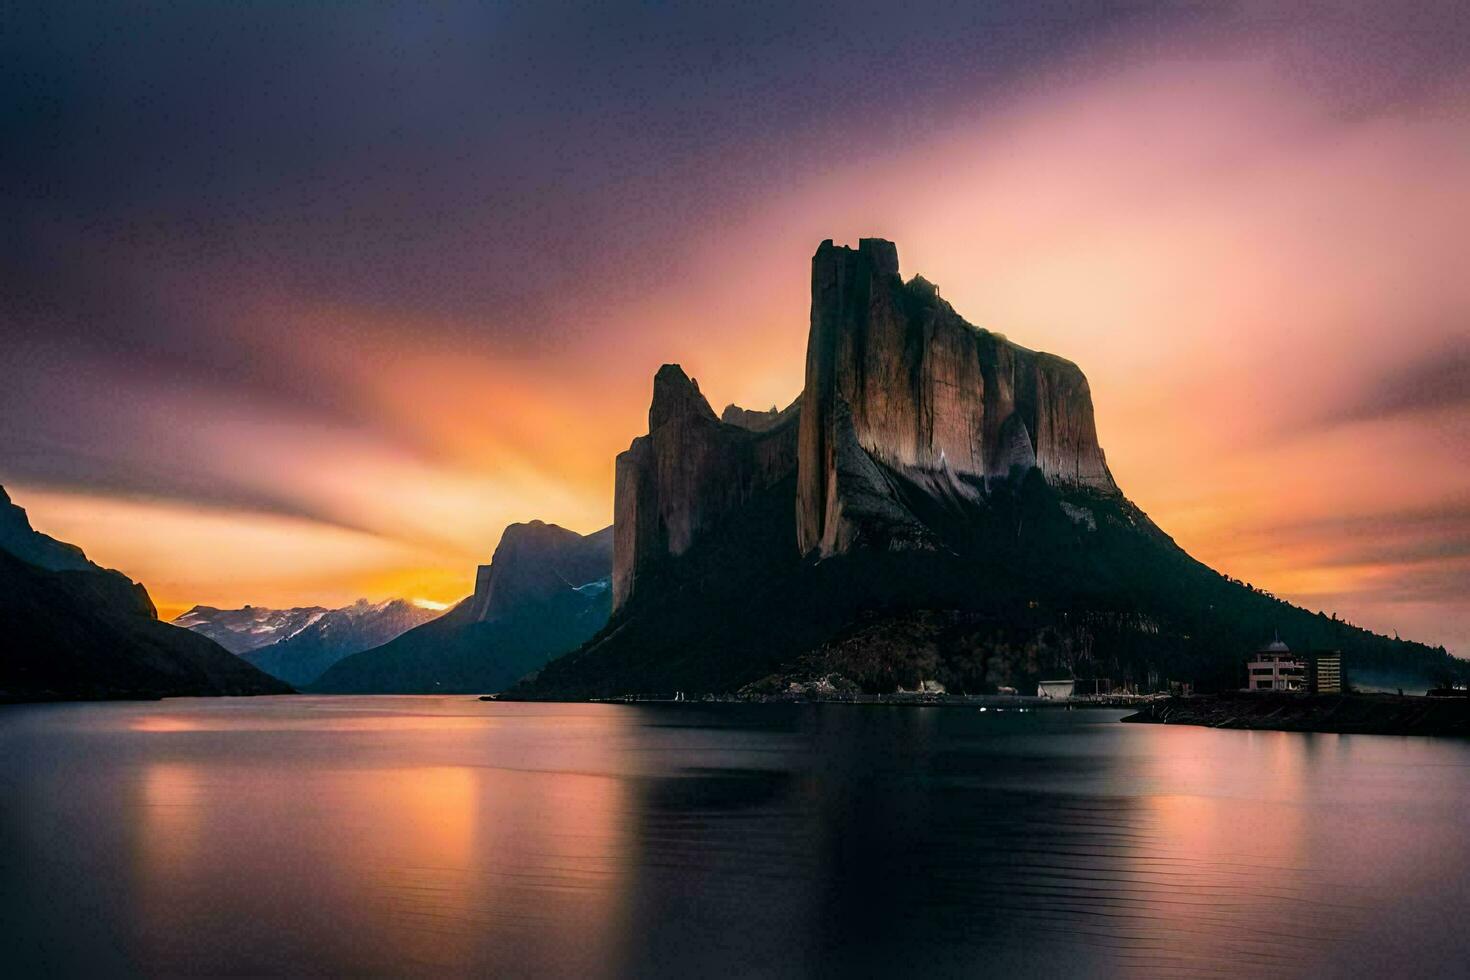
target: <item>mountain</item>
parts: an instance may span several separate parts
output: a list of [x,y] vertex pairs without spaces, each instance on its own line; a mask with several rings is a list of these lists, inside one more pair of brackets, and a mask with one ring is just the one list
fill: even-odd
[[373,604],[364,599],[346,607],[331,610],[320,607],[298,607],[281,611],[249,606],[234,611],[198,606],[174,620],[175,624],[204,633],[267,673],[297,687],[311,683],[336,662],[352,654],[378,646],[441,615],[439,611],[423,608],[400,598]]
[[535,521],[507,527],[489,565],[479,568],[475,592],[442,616],[408,631],[381,646],[348,656],[328,668],[309,688],[323,693],[382,693],[493,692],[503,690],[556,655],[575,648],[603,626],[611,608],[612,527],[584,536],[556,525]]
[[25,512],[0,489],[0,686],[0,700],[53,700],[290,693],[290,687],[250,666],[208,638],[159,621],[146,589],[120,573],[89,562],[81,549],[32,530]]
[[205,635],[233,653],[241,654],[280,642],[297,634],[323,617],[330,610],[319,606],[278,609],[247,605],[238,609],[221,609],[211,606],[197,605],[172,621],[174,625]]
[[613,608],[624,606],[634,593],[664,575],[697,540],[749,506],[753,500],[790,477],[796,465],[798,406],[760,420],[756,427],[748,424],[751,416],[763,416],[732,405],[723,413],[728,422],[717,418],[693,380],[677,365],[665,365],[655,374],[648,435],[637,438],[616,460],[614,509]]
[[799,444],[797,532],[800,551],[825,557],[866,545],[881,548],[937,547],[933,531],[902,502],[890,473],[935,499],[982,502],[991,482],[1034,471],[1054,486],[1117,494],[1096,435],[1089,385],[1078,366],[1062,358],[1029,350],[967,323],[939,295],[938,288],[917,276],[906,285],[899,276],[897,251],[891,242],[869,239],[854,250],[824,242],[813,259],[811,323]]
[[612,544],[610,528],[585,536],[540,520],[508,526],[489,564],[478,569],[476,593],[472,596],[470,614],[477,622],[492,622],[516,615],[528,608],[582,588],[600,591],[599,583],[609,576]]
[[732,405],[717,418],[695,383],[675,364],[655,374],[648,431],[616,463],[612,616],[596,636],[510,693],[527,698],[581,698],[636,693],[770,691],[825,677],[875,693],[937,680],[952,691],[986,692],[1058,674],[1144,684],[1170,679],[1191,680],[1203,689],[1236,687],[1244,653],[1277,631],[1297,649],[1340,648],[1350,669],[1383,669],[1433,677],[1465,672],[1466,665],[1437,648],[1381,637],[1222,576],[1189,556],[1117,487],[1099,443],[1088,381],[1077,365],[969,324],[921,277],[903,281],[894,244],[867,238],[854,249],[823,242],[814,255],[805,389],[785,412],[752,412]]
[[126,590],[119,586],[118,598],[122,599],[122,592],[129,592],[126,602],[145,615],[156,618],[157,612],[145,588],[140,583],[134,583],[120,572],[102,567],[88,559],[82,548],[34,530],[24,509],[13,503],[5,489],[0,486],[0,550],[30,564],[49,571],[80,571],[106,574],[127,583]]

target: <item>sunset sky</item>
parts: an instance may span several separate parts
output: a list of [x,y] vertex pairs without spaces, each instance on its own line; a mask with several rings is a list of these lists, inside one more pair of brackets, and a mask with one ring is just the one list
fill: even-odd
[[894,239],[905,276],[923,273],[968,320],[1078,362],[1090,379],[1103,446],[1122,489],[1198,559],[1308,607],[1470,655],[1470,14],[1464,4],[1229,4],[889,3],[880,4],[48,4],[6,5],[0,24],[0,481],[40,528],[145,582],[167,617],[195,604],[333,605],[397,595],[448,602],[467,593],[507,522],[539,518],[588,532],[611,522],[613,456],[644,430],[653,371],[679,361],[716,405],[785,406],[802,386],[811,254],[821,240]]

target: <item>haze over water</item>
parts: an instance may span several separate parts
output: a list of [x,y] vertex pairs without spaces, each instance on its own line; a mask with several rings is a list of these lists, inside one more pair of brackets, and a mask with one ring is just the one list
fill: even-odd
[[1118,711],[1009,712],[833,706],[634,706],[491,704],[463,698],[293,698],[11,707],[0,710],[0,915],[6,923],[0,961],[20,973],[479,973],[611,975],[1089,973],[1275,975],[1456,975],[1470,950],[1464,801],[1470,800],[1470,742],[1449,740],[1247,732],[1117,725]]

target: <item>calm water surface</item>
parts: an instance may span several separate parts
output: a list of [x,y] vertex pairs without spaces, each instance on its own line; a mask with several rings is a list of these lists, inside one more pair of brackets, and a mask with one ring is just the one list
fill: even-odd
[[479,973],[636,976],[1168,974],[1399,976],[1463,975],[1470,946],[1470,742],[1444,740],[1241,732],[1117,725],[1118,712],[981,713],[975,710],[824,706],[630,706],[489,704],[462,698],[293,698],[0,708],[0,960],[7,974]]

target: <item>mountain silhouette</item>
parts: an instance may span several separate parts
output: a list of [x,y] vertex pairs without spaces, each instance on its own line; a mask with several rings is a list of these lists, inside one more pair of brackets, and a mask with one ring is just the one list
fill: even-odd
[[1205,689],[1238,687],[1243,654],[1277,629],[1294,649],[1340,648],[1350,668],[1431,678],[1462,667],[1443,650],[1375,634],[1297,607],[1219,574],[1188,555],[1117,487],[1098,440],[1088,379],[1075,364],[967,323],[927,280],[902,280],[894,244],[867,238],[854,249],[823,242],[814,255],[805,390],[785,411],[754,412],[732,405],[718,416],[679,365],[665,365],[655,374],[648,432],[616,459],[612,617],[597,635],[510,692],[524,698],[608,697],[631,693],[774,691],[822,677],[875,693],[932,681],[956,692],[989,692],[1059,675],[1147,686],[1179,678]]
[[289,693],[290,686],[256,669],[206,637],[159,621],[147,589],[120,573],[89,562],[81,549],[32,530],[25,512],[0,488],[0,669],[0,700],[60,700]]

